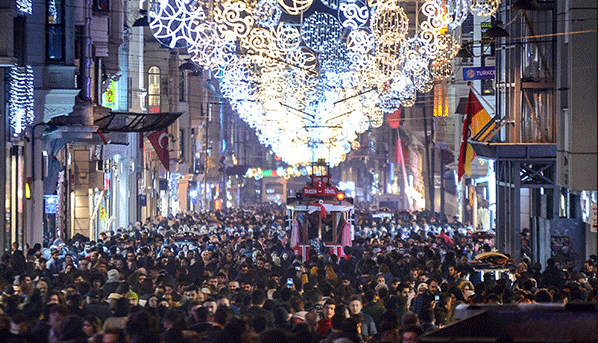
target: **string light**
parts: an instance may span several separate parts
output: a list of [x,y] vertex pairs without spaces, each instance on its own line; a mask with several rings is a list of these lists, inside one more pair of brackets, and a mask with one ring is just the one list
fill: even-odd
[[30,0],[17,0],[16,2],[16,6],[17,12],[21,13],[22,14],[26,14],[31,15],[32,13],[32,1]]
[[468,0],[425,0],[416,15],[416,31],[409,37],[409,18],[397,0],[322,0],[323,4],[337,13],[310,11],[314,0],[257,0],[251,1],[227,0],[210,3],[193,0],[161,0],[149,6],[150,27],[157,40],[171,48],[187,48],[191,61],[203,68],[212,70],[220,82],[220,91],[240,117],[256,130],[260,143],[270,147],[274,153],[291,166],[307,165],[325,156],[331,166],[341,163],[352,149],[358,148],[357,135],[383,123],[384,114],[394,112],[398,106],[414,106],[416,92],[429,92],[434,86],[434,81],[444,80],[452,74],[452,60],[460,48],[453,31],[460,26],[470,12],[486,16],[495,8],[499,0],[471,0],[471,7]]
[[9,119],[12,130],[14,136],[18,136],[22,133],[26,126],[33,123],[34,115],[34,78],[33,69],[29,66],[23,67],[11,67],[9,74],[9,88],[8,92],[9,96],[8,102],[9,112]]

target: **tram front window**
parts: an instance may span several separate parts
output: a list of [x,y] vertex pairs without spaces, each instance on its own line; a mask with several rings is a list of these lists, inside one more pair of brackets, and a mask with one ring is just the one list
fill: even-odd
[[322,236],[321,238],[323,242],[331,242],[334,240],[333,233],[333,215],[329,214],[324,218],[322,218],[321,231]]
[[338,213],[328,213],[326,217],[321,217],[319,211],[308,214],[304,213],[298,213],[296,217],[301,228],[306,228],[308,241],[318,238],[323,242],[328,242],[326,243],[334,242],[336,238],[334,233],[339,232],[338,228],[341,217]]
[[307,229],[308,235],[308,240],[313,240],[311,239],[319,238],[319,232],[320,218],[319,213],[314,213],[308,214],[308,231]]

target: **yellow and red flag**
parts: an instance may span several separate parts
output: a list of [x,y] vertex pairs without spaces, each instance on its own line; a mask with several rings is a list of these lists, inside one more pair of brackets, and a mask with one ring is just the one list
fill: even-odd
[[465,118],[463,124],[462,138],[458,162],[458,180],[460,181],[463,174],[471,175],[471,163],[476,156],[471,145],[468,142],[469,138],[476,136],[484,127],[491,120],[490,116],[473,92],[474,91],[470,89],[465,112]]

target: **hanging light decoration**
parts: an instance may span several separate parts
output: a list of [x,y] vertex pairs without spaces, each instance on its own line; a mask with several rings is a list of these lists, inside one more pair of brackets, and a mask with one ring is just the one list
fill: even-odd
[[31,66],[25,66],[23,67],[10,67],[8,75],[8,110],[9,120],[13,135],[17,136],[22,133],[26,126],[33,123],[34,115],[34,74]]
[[493,15],[498,9],[499,3],[500,5],[500,0],[471,0],[471,12],[477,16],[486,17]]
[[414,106],[417,92],[428,92],[433,88],[434,80],[445,79],[452,74],[452,61],[460,47],[453,34],[470,12],[482,16],[489,16],[496,10],[499,0],[425,0],[416,14],[416,24],[411,23],[400,2],[393,0],[323,0],[315,6],[312,0],[230,0],[207,2],[196,0],[161,0],[151,4],[149,12],[150,26],[156,39],[169,48],[186,48],[192,62],[203,68],[212,70],[220,82],[220,91],[240,117],[256,130],[260,143],[270,147],[274,153],[290,166],[307,165],[323,157],[333,166],[343,161],[351,150],[360,147],[356,135],[383,124],[384,114],[394,112],[398,106]]

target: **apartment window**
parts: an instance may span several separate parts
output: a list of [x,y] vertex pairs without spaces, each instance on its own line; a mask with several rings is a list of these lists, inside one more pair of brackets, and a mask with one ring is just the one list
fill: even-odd
[[47,34],[47,61],[60,62],[64,61],[64,37],[65,33],[64,20],[64,5],[63,0],[48,0],[47,5],[47,23],[48,27]]
[[148,105],[150,113],[160,113],[160,85],[161,83],[160,70],[157,66],[152,66],[148,72]]
[[110,8],[109,4],[109,0],[94,0],[93,3],[93,12],[96,13],[100,12],[107,13],[109,12]]

